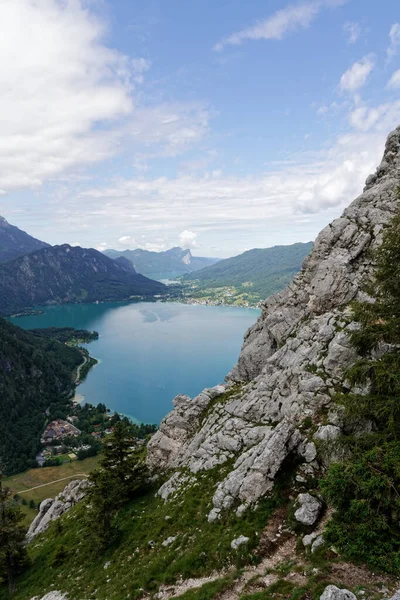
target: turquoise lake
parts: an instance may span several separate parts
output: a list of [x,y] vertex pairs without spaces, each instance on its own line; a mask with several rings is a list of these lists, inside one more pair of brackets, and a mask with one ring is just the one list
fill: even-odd
[[45,314],[16,318],[12,320],[16,325],[27,329],[39,327],[72,327],[99,331],[99,339],[86,346],[91,354],[101,362],[90,371],[86,380],[77,389],[77,394],[84,396],[85,401],[95,405],[101,402],[111,409],[127,415],[139,422],[158,423],[172,408],[172,400],[179,392],[193,397],[206,387],[211,387],[221,382],[237,361],[245,332],[257,319],[259,311],[246,308],[139,302],[135,303],[80,304],[44,307]]

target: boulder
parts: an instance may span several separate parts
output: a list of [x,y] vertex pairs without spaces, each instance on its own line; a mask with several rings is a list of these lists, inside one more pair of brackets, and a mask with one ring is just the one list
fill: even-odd
[[317,450],[315,444],[312,442],[306,442],[299,447],[299,453],[302,458],[308,463],[310,463],[314,461],[317,455]]
[[326,442],[328,441],[332,441],[338,438],[341,434],[341,429],[337,426],[328,424],[324,426],[320,426],[314,435],[314,439]]
[[231,543],[231,547],[233,550],[237,550],[241,545],[246,544],[248,543],[249,539],[249,538],[242,535],[232,541]]
[[357,600],[356,596],[353,593],[346,589],[341,589],[333,585],[328,585],[325,589],[321,596],[320,595],[320,600]]
[[294,516],[297,521],[302,524],[307,525],[314,525],[318,519],[322,508],[322,503],[316,498],[307,493],[303,493],[298,495],[295,503],[300,506],[295,512]]
[[314,541],[313,542],[311,548],[311,553],[314,553],[316,550],[324,545],[324,540],[323,535],[318,535]]
[[221,509],[217,508],[213,508],[208,515],[208,517],[207,518],[209,523],[212,523],[220,519],[221,517]]
[[310,533],[312,534],[307,535],[302,538],[302,542],[305,547],[310,546],[312,545],[313,541],[317,538],[319,534],[315,532]]
[[177,538],[177,536],[171,536],[162,542],[162,546],[167,547],[174,543]]

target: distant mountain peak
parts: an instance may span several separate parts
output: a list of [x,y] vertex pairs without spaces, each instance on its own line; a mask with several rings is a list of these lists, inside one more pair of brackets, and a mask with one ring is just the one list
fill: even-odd
[[190,249],[184,249],[178,246],[164,251],[157,252],[138,249],[121,251],[109,249],[104,251],[105,254],[114,260],[121,256],[131,261],[136,271],[148,277],[159,280],[168,279],[173,279],[187,273],[199,270],[218,262],[218,259],[203,257],[193,256]]
[[31,236],[22,230],[15,226],[10,224],[3,216],[0,216],[0,263],[6,262],[49,246],[50,245]]

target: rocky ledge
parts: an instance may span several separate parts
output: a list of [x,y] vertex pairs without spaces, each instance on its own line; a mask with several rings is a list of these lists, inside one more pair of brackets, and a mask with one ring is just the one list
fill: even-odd
[[89,483],[86,479],[71,481],[59,495],[54,498],[45,499],[40,505],[38,514],[30,526],[27,535],[27,540],[30,542],[33,538],[47,530],[51,522],[56,520],[78,502],[83,499],[86,494]]
[[[267,299],[257,323],[247,332],[238,363],[226,379],[228,383],[203,392],[193,400],[184,395],[175,398],[173,411],[166,417],[148,445],[148,461],[152,469],[175,469],[170,479],[159,491],[165,499],[194,473],[232,461],[233,467],[216,488],[209,520],[216,520],[224,509],[235,509],[239,515],[271,489],[283,463],[290,454],[296,452],[303,462],[297,475],[299,482],[317,474],[321,461],[316,449],[321,441],[330,442],[340,434],[341,420],[340,412],[332,403],[333,387],[342,381],[343,369],[351,364],[356,358],[347,336],[355,325],[351,321],[350,301],[363,298],[362,283],[371,273],[371,261],[369,251],[380,244],[382,230],[399,208],[398,190],[400,183],[400,126],[389,135],[383,159],[375,174],[368,178],[364,192],[334,221],[321,232],[301,271],[283,292]],[[319,418],[322,411],[327,415],[323,425]]]

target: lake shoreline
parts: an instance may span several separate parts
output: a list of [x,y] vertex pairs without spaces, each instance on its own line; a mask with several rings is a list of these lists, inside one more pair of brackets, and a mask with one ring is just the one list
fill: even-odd
[[221,382],[237,362],[245,332],[255,323],[259,313],[257,309],[232,306],[189,305],[178,301],[170,302],[144,302],[55,305],[43,307],[45,314],[17,318],[18,325],[26,329],[49,327],[69,327],[99,331],[99,338],[82,346],[99,361],[71,396],[78,402],[86,402],[95,406],[102,402],[111,410],[127,416],[135,422],[157,424],[173,409],[172,400],[177,394],[185,394],[193,398],[205,388],[209,388]]

